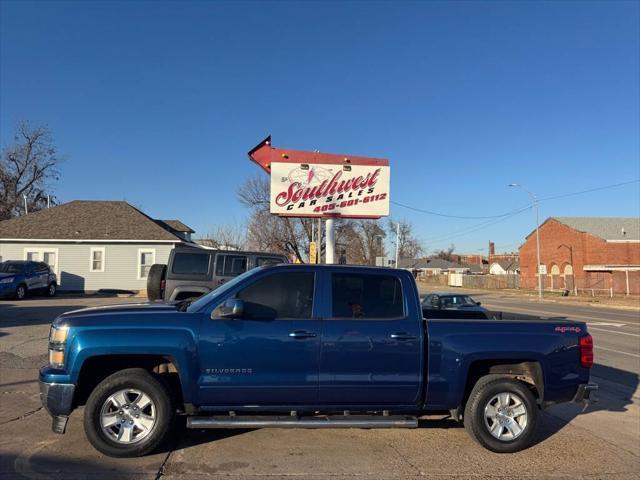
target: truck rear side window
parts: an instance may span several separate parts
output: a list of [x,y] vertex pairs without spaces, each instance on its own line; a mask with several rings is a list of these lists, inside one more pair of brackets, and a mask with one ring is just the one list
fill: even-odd
[[275,265],[283,262],[281,259],[276,257],[256,257],[256,261],[255,266],[258,267],[260,266]]
[[384,275],[351,274],[334,273],[332,277],[332,317],[337,318],[378,319],[396,319],[404,317],[404,309],[401,282],[396,276]]
[[310,319],[312,315],[314,276],[314,272],[284,272],[270,275],[256,281],[238,293],[237,298],[243,300],[246,318],[251,319]]
[[247,270],[247,255],[234,255],[218,254],[216,261],[216,276],[235,276],[239,275]]
[[209,254],[187,253],[176,253],[173,258],[172,273],[178,274],[207,275],[209,268]]

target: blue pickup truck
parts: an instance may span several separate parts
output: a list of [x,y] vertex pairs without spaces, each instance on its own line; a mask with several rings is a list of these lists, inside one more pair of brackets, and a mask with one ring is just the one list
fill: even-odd
[[64,313],[52,323],[49,341],[49,364],[39,371],[42,402],[53,418],[52,429],[63,434],[70,414],[78,405],[84,405],[84,426],[88,440],[101,452],[114,457],[139,456],[153,451],[166,439],[177,417],[185,417],[188,428],[417,428],[419,416],[444,411],[463,423],[476,442],[495,452],[515,452],[533,444],[540,410],[554,403],[586,400],[597,386],[589,382],[589,370],[593,362],[593,345],[584,323],[541,319],[537,321],[424,319],[415,280],[409,272],[385,268],[308,265],[280,265],[256,268],[239,276],[192,303],[182,302],[172,305],[158,303],[91,308]]

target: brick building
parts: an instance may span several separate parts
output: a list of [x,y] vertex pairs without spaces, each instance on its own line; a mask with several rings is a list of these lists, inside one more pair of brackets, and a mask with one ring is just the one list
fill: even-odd
[[491,241],[489,243],[488,258],[488,262],[489,266],[495,262],[506,262],[519,263],[519,252],[511,252],[495,253],[495,243]]
[[480,254],[452,254],[451,256],[453,261],[461,264],[472,265],[477,265],[482,266],[486,264],[487,262],[484,256]]
[[[546,268],[546,275],[543,275],[543,285],[545,290],[561,290],[578,291],[582,289],[612,290],[618,294],[640,294],[640,219],[636,218],[555,217],[550,217],[539,227],[540,241],[540,261]],[[520,247],[521,288],[537,289],[536,260],[536,238],[535,230],[526,237],[525,243]]]

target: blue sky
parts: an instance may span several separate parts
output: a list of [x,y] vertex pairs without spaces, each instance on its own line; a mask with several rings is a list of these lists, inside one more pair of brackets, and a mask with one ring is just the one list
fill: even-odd
[[[425,209],[463,216],[492,216],[527,204],[526,193],[505,186],[518,181],[544,197],[640,178],[639,9],[638,2],[321,2],[26,2],[2,1],[0,7],[0,137],[6,145],[19,118],[49,124],[66,159],[56,191],[61,202],[76,199],[125,199],[158,218],[180,218],[203,235],[220,224],[241,222],[247,213],[234,197],[238,185],[259,171],[245,153],[270,132],[275,146],[390,158],[392,171],[392,200]],[[500,222],[439,218],[392,205],[392,216],[410,219],[429,250],[455,244],[458,251],[479,252],[493,239],[499,250],[515,249],[534,224],[530,210]],[[640,216],[640,192],[637,184],[541,203],[541,216]]]

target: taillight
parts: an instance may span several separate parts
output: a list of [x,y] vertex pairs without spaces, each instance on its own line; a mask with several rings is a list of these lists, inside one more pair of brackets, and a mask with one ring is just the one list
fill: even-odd
[[593,340],[591,335],[587,335],[580,338],[580,360],[581,366],[587,368],[591,368],[593,364],[594,359],[593,350]]
[[161,279],[160,286],[161,290],[164,290],[166,286],[166,281],[164,278],[162,281]]

